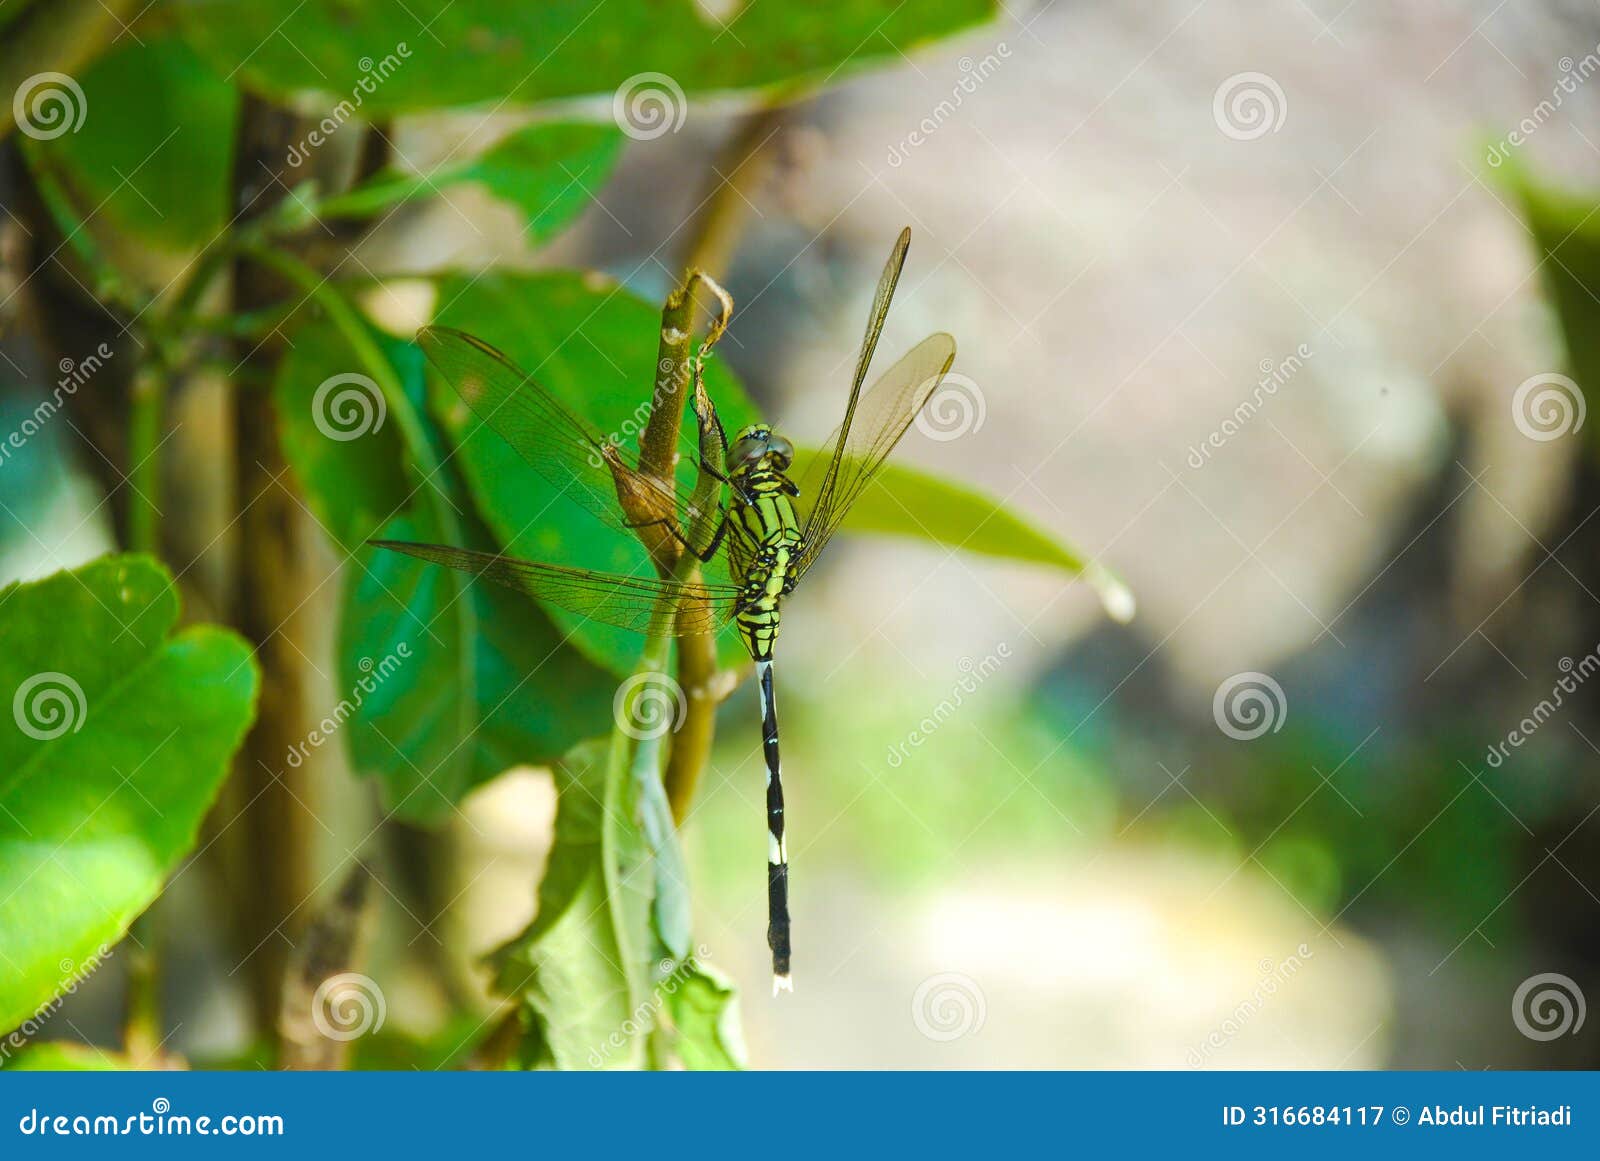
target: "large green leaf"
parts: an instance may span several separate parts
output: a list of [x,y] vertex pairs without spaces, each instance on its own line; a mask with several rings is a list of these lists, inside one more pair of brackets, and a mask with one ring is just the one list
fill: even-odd
[[[602,433],[626,441],[641,428],[655,381],[660,310],[615,284],[593,276],[567,272],[516,274],[499,272],[479,277],[441,279],[439,300],[445,304],[436,321],[470,331],[500,348],[533,375],[543,388]],[[436,412],[457,448],[462,471],[488,525],[507,552],[533,560],[640,576],[655,575],[636,536],[608,527],[534,471],[469,409],[455,392],[434,375],[432,398]],[[619,675],[631,673],[641,648],[640,636],[592,622],[550,606],[552,617],[590,657]],[[719,362],[706,366],[706,384],[729,431],[755,420],[756,412],[737,383]],[[725,656],[731,664],[744,656],[732,633],[724,635]],[[691,484],[695,467],[687,456],[680,464],[681,479]],[[717,561],[707,570],[712,579],[726,578]]]
[[166,571],[147,557],[104,557],[75,571],[0,591],[0,690],[12,711],[0,735],[0,1028],[19,1023],[94,965],[160,891],[164,879],[191,846],[252,716],[258,679],[250,649],[235,635],[210,626],[193,627],[168,637],[178,618],[178,599]]
[[339,671],[344,704],[333,708],[328,722],[343,734],[357,772],[379,778],[390,807],[409,820],[430,824],[444,818],[467,791],[515,764],[547,764],[608,724],[612,694],[609,678],[563,640],[536,605],[517,594],[405,556],[363,547],[378,536],[492,548],[438,432],[423,407],[422,355],[415,345],[386,339],[379,347],[399,378],[402,394],[392,400],[360,367],[343,334],[329,322],[317,321],[300,327],[274,387],[283,444],[313,510],[335,540],[353,556],[341,604]]
[[212,241],[228,221],[234,138],[239,102],[234,85],[212,70],[183,40],[167,36],[142,41],[127,36],[80,77],[81,97],[63,88],[66,101],[82,110],[80,127],[40,142],[29,154],[59,176],[71,191],[77,212],[97,231],[102,220],[144,243],[177,250],[195,249]]
[[684,1067],[690,1070],[736,1070],[744,1067],[745,1058],[737,1004],[737,993],[731,981],[720,972],[696,960],[690,960],[658,987],[676,1030],[675,1050]]
[[[609,721],[613,684],[580,653],[568,647],[539,608],[519,595],[397,553],[370,549],[360,552],[342,604],[339,668],[342,687],[353,690],[370,685],[344,729],[355,769],[380,778],[388,804],[403,817],[422,823],[440,822],[467,791],[516,764],[543,765],[556,759],[577,740],[603,731]],[[382,530],[387,539],[438,541],[438,530],[421,515],[399,517]],[[457,615],[464,604],[473,614],[465,620]],[[489,547],[482,537],[473,537],[475,547]],[[373,673],[388,674],[375,684]]]
[[779,0],[750,0],[721,22],[692,0],[549,0],[537,4],[508,0],[460,0],[420,12],[409,0],[310,0],[287,8],[276,0],[181,0],[176,6],[185,32],[222,73],[238,70],[247,85],[278,98],[312,90],[355,105],[367,116],[481,102],[537,103],[555,98],[611,92],[641,74],[664,74],[687,93],[767,86],[808,77],[826,79],[840,66],[878,61],[895,65],[918,45],[990,18],[996,6],[989,0],[815,0],[802,4]]
[[[1082,578],[1094,588],[1108,614],[1124,622],[1134,615],[1134,598],[1125,585],[1112,574],[994,498],[970,486],[890,461],[855,503],[842,526],[843,530],[915,538],[970,553],[1056,568]],[[792,472],[800,478],[821,453],[817,449],[797,448]]]
[[344,337],[330,321],[321,319],[295,329],[292,347],[280,363],[273,389],[282,447],[319,522],[344,551],[354,552],[413,500],[413,490],[407,481],[399,423],[389,420],[387,402],[375,381],[364,373]]
[[629,859],[631,876],[618,864],[616,879],[638,880],[644,841],[627,816],[608,818],[605,804],[607,769],[617,755],[603,742],[584,743],[555,767],[558,807],[554,844],[540,885],[537,913],[529,929],[499,952],[499,989],[522,1000],[532,1017],[531,1054],[523,1063],[567,1069],[637,1068],[645,1062],[645,1042],[640,1023],[649,1021],[649,1009],[640,1014],[634,965],[627,965],[618,937],[619,925],[641,946],[648,929],[648,915],[609,891],[607,825],[621,831],[623,849],[610,857]]
[[534,244],[550,236],[583,210],[609,175],[621,150],[623,135],[612,126],[561,122],[532,125],[508,135],[480,156],[443,166],[424,175],[396,173],[380,175],[361,187],[323,202],[317,210],[323,218],[360,218],[382,212],[399,203],[433,197],[452,185],[475,183],[518,208],[528,223],[524,240]]

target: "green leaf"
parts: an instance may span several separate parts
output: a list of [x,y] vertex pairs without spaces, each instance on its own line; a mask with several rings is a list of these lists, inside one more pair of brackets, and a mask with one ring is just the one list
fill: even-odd
[[43,141],[29,151],[30,157],[60,176],[71,192],[77,211],[97,227],[103,220],[142,243],[180,251],[200,248],[212,241],[229,221],[234,139],[240,101],[236,89],[180,39],[169,36],[138,41],[127,36],[80,77],[82,100],[63,90],[83,115],[80,128]]
[[737,1070],[745,1068],[745,1055],[738,1013],[736,990],[728,977],[698,960],[689,960],[675,974],[657,986],[677,1033],[675,1049],[685,1068],[692,1070]]
[[[1118,578],[997,500],[972,487],[890,461],[852,507],[841,529],[914,538],[971,553],[1057,568],[1085,580],[1095,590],[1108,614],[1118,621],[1130,620],[1135,610],[1134,596]],[[792,472],[799,479],[822,451],[797,446]]]
[[386,401],[376,383],[365,373],[343,336],[329,320],[321,319],[295,329],[292,348],[280,362],[273,389],[282,447],[320,524],[346,552],[355,552],[409,502],[414,492],[407,482],[399,424],[388,421]]
[[[353,763],[360,774],[376,776],[384,786],[386,803],[402,817],[425,825],[441,822],[469,790],[514,765],[542,765],[554,761],[577,740],[603,731],[609,720],[613,683],[584,657],[568,647],[538,607],[518,594],[391,551],[363,550],[341,608],[340,681],[345,690],[364,690],[345,729]],[[386,539],[439,541],[437,530],[420,515],[399,517],[382,531]],[[471,610],[465,621],[454,614],[463,603]],[[486,537],[469,546],[487,548]],[[373,673],[387,674],[374,684]]]
[[[555,767],[558,802],[554,844],[539,889],[538,911],[529,929],[498,953],[500,990],[523,1000],[533,1019],[532,1039],[540,1062],[562,1069],[638,1068],[644,1063],[645,1038],[640,1033],[650,1014],[637,1012],[636,987],[618,940],[619,921],[641,938],[647,933],[648,917],[609,893],[605,861],[608,818],[604,803],[607,768],[616,755],[605,742],[583,743]],[[610,824],[621,828],[630,861],[637,858],[643,842],[626,819],[611,818]]]
[[[1586,435],[1590,448],[1600,449],[1600,342],[1600,307],[1594,300],[1600,286],[1600,196],[1574,194],[1543,186],[1514,165],[1502,172],[1502,179],[1518,196],[1540,257],[1539,272],[1561,325],[1570,370],[1584,396]],[[1538,412],[1538,393],[1528,401],[1515,403],[1519,423],[1526,423],[1539,433],[1555,432]],[[1549,415],[1563,419],[1566,429],[1572,428],[1571,415],[1555,408]],[[1570,395],[1570,389],[1547,383],[1543,390]]]
[[612,690],[609,678],[563,640],[536,605],[518,594],[394,553],[367,549],[364,542],[377,537],[451,543],[488,550],[494,547],[474,512],[442,437],[423,407],[423,357],[416,345],[382,337],[376,343],[400,382],[400,395],[392,400],[360,367],[344,333],[327,320],[299,326],[274,388],[283,446],[313,510],[335,541],[353,556],[341,603],[339,665],[342,704],[331,709],[314,742],[341,730],[357,772],[380,779],[388,805],[409,821],[440,822],[467,791],[513,766],[551,763],[580,739],[603,730],[609,719]]
[[121,555],[0,592],[0,691],[13,710],[0,732],[0,996],[0,1028],[15,1026],[76,981],[79,974],[100,960],[160,891],[165,877],[194,844],[198,826],[223,781],[252,715],[259,677],[250,650],[236,635],[210,626],[191,627],[168,637],[178,618],[178,598],[165,570],[146,557]]
[[48,1041],[28,1045],[8,1058],[0,1060],[0,1068],[12,1071],[74,1072],[79,1071],[130,1071],[136,1067],[121,1054],[104,1050],[91,1045],[64,1041]]
[[527,222],[526,241],[534,244],[550,236],[585,209],[611,171],[621,151],[623,136],[614,127],[573,123],[544,123],[528,126],[505,137],[479,157],[444,166],[424,175],[397,173],[380,175],[361,187],[323,202],[317,210],[322,218],[364,218],[384,211],[397,204],[436,196],[451,185],[478,183],[494,196],[518,207]]
[[895,64],[919,45],[991,18],[996,6],[989,0],[815,0],[801,5],[780,0],[751,0],[722,22],[692,0],[556,0],[535,4],[488,0],[461,0],[426,12],[426,28],[408,0],[311,0],[287,10],[276,0],[182,0],[174,6],[189,39],[225,74],[237,69],[248,86],[280,100],[309,90],[350,102],[365,117],[480,102],[532,104],[557,98],[612,92],[640,74],[667,74],[682,91],[693,93],[770,86],[805,78],[830,79],[841,65]]
[[[492,272],[481,277],[441,279],[438,293],[444,306],[435,321],[469,331],[496,346],[531,373],[545,390],[600,432],[626,441],[642,428],[654,384],[660,309],[599,276],[562,272],[527,274]],[[533,470],[468,408],[452,388],[434,375],[431,396],[436,414],[458,450],[457,461],[488,525],[506,552],[532,560],[639,576],[655,575],[636,537],[603,524]],[[632,672],[643,641],[638,635],[593,622],[548,604],[550,616],[590,658],[622,677]],[[724,365],[712,359],[706,367],[707,386],[729,431],[756,420],[756,411]],[[726,633],[721,642],[729,665],[745,657],[734,634]],[[687,455],[678,467],[683,481],[691,484],[695,468]],[[718,561],[706,569],[709,580],[726,579],[725,565]]]

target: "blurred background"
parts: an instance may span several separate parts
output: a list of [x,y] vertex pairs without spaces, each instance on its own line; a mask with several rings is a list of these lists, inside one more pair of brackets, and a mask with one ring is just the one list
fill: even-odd
[[[739,95],[693,95],[675,132],[628,140],[614,171],[571,226],[547,242],[487,190],[469,185],[389,217],[357,246],[371,317],[396,336],[427,322],[435,302],[422,276],[440,267],[599,270],[654,304],[673,287],[708,190],[734,189],[742,205],[723,274],[738,309],[717,356],[783,431],[816,444],[837,420],[879,264],[902,225],[914,239],[878,362],[938,329],[956,335],[959,391],[895,453],[907,463],[982,488],[1123,580],[1138,600],[1131,623],[1110,620],[1094,588],[1049,570],[898,538],[842,538],[786,608],[780,670],[796,954],[794,996],[767,997],[762,779],[756,696],[746,680],[720,709],[714,755],[683,830],[701,957],[736,982],[748,1061],[756,1067],[1483,1068],[1600,1066],[1583,998],[1600,996],[1600,704],[1584,680],[1600,661],[1600,490],[1584,396],[1600,308],[1600,15],[1592,3],[1201,3],[1003,4],[990,20],[843,75],[770,109]],[[367,969],[388,997],[386,1034],[356,1050],[381,1064],[460,1054],[492,1017],[480,957],[528,924],[556,813],[550,774],[522,767],[473,789],[440,832],[395,841],[429,881],[415,892],[384,870]],[[87,433],[61,426],[0,472],[5,580],[73,566],[115,546],[114,519]],[[167,895],[169,1051],[214,1064],[248,1053],[251,1006],[221,931],[231,898],[211,875],[181,872]],[[325,894],[368,828],[373,795],[339,746],[314,762],[315,872]],[[491,143],[529,118],[502,108],[397,117],[388,133],[410,169]],[[307,606],[305,700],[315,718],[342,695],[331,663],[339,586],[314,588]],[[115,962],[74,996],[55,1035],[113,1039],[122,998]],[[201,375],[173,406],[184,422],[169,458],[207,460],[223,388]],[[196,577],[225,577],[231,548],[206,544],[222,485],[189,498]],[[3,345],[18,368],[54,361],[37,328],[12,318]],[[572,101],[569,115],[606,120],[610,96]],[[319,570],[332,575],[344,554],[308,537]],[[11,382],[8,409],[31,411],[38,389]],[[26,178],[13,160],[0,185],[12,207]]]

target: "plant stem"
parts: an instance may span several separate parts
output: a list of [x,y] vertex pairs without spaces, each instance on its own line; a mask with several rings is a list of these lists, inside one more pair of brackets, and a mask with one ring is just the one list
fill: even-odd
[[[748,195],[765,180],[773,160],[769,144],[782,125],[783,111],[773,106],[755,112],[729,141],[711,179],[715,184],[696,223],[687,261],[691,276],[686,282],[687,300],[682,306],[683,330],[688,331],[694,317],[697,282],[691,275],[699,270],[719,279],[725,272],[747,217]],[[719,679],[716,643],[713,635],[703,634],[682,638],[678,654],[678,679],[686,697],[684,720],[675,733],[663,780],[675,823],[681,824],[688,814],[714,743],[716,710],[726,693]],[[675,454],[687,382],[675,386],[675,405],[653,409],[651,422],[659,409],[672,415],[672,443],[664,446]],[[666,350],[668,317],[664,311],[661,367],[667,367],[665,360],[675,354]],[[684,380],[688,378],[688,365],[684,363]]]
[[[263,673],[257,717],[237,761],[237,790],[243,848],[232,871],[236,890],[252,904],[240,916],[239,936],[248,969],[257,1028],[276,1048],[278,1018],[290,947],[299,933],[298,915],[311,893],[312,789],[308,767],[288,768],[284,756],[305,737],[305,648],[301,643],[303,611],[311,586],[306,564],[312,555],[301,503],[279,441],[277,417],[270,391],[248,390],[233,392],[237,547],[233,621],[254,648]],[[248,96],[241,115],[232,197],[246,228],[272,212],[281,197],[275,178],[300,127],[292,116]],[[251,311],[269,307],[283,298],[283,283],[246,263],[234,263],[234,310]],[[249,342],[239,343],[240,363],[260,376],[270,378],[279,354],[275,348]]]

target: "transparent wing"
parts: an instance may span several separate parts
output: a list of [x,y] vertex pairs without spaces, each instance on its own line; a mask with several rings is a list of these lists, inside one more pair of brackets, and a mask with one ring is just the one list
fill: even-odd
[[[516,451],[546,481],[613,527],[631,530],[619,506],[615,481],[607,464],[607,445],[600,435],[537,384],[534,378],[489,344],[462,331],[441,327],[426,327],[416,337],[426,355],[478,417]],[[634,475],[636,484],[659,491],[659,511],[672,514],[677,528],[683,529],[691,498],[682,487]]]
[[642,633],[648,632],[660,600],[666,596],[678,600],[678,614],[671,634],[679,637],[714,632],[732,618],[739,591],[735,586],[710,583],[688,583],[645,577],[631,577],[531,562],[512,557],[439,545],[392,541],[370,541],[373,546],[403,553],[427,562],[444,565],[520,591],[599,622]]
[[[883,328],[888,311],[909,247],[910,227],[902,230],[880,276],[857,361],[844,419],[828,444],[828,453],[823,460],[828,466],[817,480],[810,479],[811,472],[801,483],[802,496],[809,495],[813,514],[828,507],[830,494],[837,482],[864,381]],[[813,490],[806,487],[811,483],[817,484]]]
[[818,458],[799,483],[805,549],[795,576],[803,576],[842,523],[851,506],[871,482],[927,400],[933,395],[955,358],[955,342],[949,334],[937,333],[924,340],[894,365],[858,400],[853,397],[843,423],[831,442],[832,455]]

